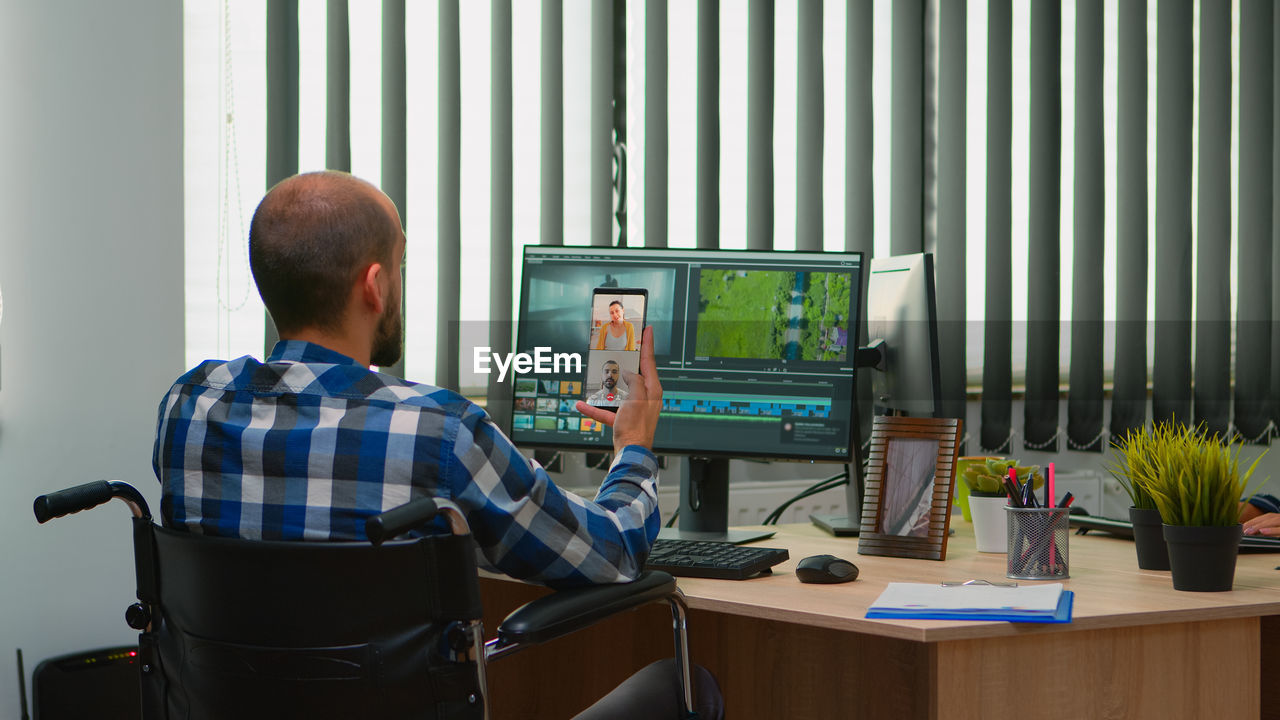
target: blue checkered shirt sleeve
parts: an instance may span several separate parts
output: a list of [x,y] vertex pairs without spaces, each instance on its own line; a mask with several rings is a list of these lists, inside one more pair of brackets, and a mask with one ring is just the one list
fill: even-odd
[[1263,513],[1275,513],[1280,512],[1280,499],[1273,495],[1267,494],[1255,494],[1247,499],[1247,502],[1257,508]]
[[450,485],[458,489],[457,501],[465,510],[482,553],[492,566],[513,577],[563,586],[626,581],[638,576],[659,528],[655,482],[657,470],[654,454],[639,446],[629,446],[619,453],[593,502],[555,486],[543,468],[521,455],[484,412],[473,406],[462,418],[454,447],[452,466],[446,472]]

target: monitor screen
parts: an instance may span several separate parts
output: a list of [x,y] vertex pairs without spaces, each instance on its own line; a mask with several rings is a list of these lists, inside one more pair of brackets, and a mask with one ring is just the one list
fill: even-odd
[[[653,327],[655,360],[664,391],[662,417],[653,446],[656,453],[714,457],[750,457],[850,463],[856,456],[854,362],[862,256],[858,253],[771,252],[642,248],[527,246],[524,255],[516,351],[527,356],[522,372],[515,372],[511,438],[519,445],[600,451],[611,447],[611,430],[577,413],[574,402],[607,390],[627,392],[612,365],[627,362],[629,332],[639,339],[642,322]],[[619,305],[617,322],[610,330],[607,306]],[[635,290],[645,290],[643,305]]]

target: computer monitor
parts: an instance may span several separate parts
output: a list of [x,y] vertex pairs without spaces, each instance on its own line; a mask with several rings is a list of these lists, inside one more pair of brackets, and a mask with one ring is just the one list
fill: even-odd
[[879,414],[899,414],[915,416],[935,416],[941,405],[940,364],[934,266],[931,252],[890,257],[871,258],[868,276],[867,316],[868,348],[879,348],[880,360],[873,365],[878,371],[872,373],[874,406]]
[[[594,322],[591,301],[596,288],[642,288],[648,290],[647,323],[654,328],[654,354],[664,391],[662,415],[654,441],[655,453],[690,456],[690,472],[681,489],[678,536],[739,542],[768,533],[728,533],[729,458],[859,464],[854,368],[863,262],[860,253],[773,252],[644,248],[527,246],[524,251],[516,350],[547,361],[515,376],[510,438],[520,446],[591,452],[612,448],[611,430],[578,414],[572,405],[591,389]],[[567,367],[569,357],[580,356],[583,368]]]
[[[855,357],[856,367],[872,373],[873,404],[878,414],[934,416],[940,406],[940,367],[933,259],[929,252],[891,257],[878,257],[870,259],[868,275],[867,314],[868,345],[858,350]],[[846,514],[814,514],[809,517],[814,524],[835,535],[852,536],[860,533],[862,498],[861,468],[857,468],[846,491]]]

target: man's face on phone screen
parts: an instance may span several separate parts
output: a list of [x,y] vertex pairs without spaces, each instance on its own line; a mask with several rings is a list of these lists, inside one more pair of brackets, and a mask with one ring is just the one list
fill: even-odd
[[607,390],[612,390],[616,387],[620,372],[620,367],[616,362],[610,361],[604,364],[602,371],[602,384]]

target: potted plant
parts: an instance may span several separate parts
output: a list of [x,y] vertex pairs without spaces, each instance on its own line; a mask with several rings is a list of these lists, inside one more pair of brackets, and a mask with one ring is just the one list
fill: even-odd
[[969,491],[969,505],[977,547],[980,552],[1008,552],[1007,522],[1003,508],[1009,504],[1003,482],[1012,467],[1022,483],[1031,478],[1038,489],[1043,479],[1037,474],[1038,466],[1019,466],[1017,459],[989,458],[982,462],[975,462],[964,468],[962,478]]
[[1173,446],[1174,427],[1168,424],[1157,424],[1153,430],[1143,428],[1120,437],[1112,443],[1117,459],[1107,468],[1130,497],[1132,504],[1129,510],[1139,568],[1153,570],[1170,570],[1167,545],[1164,539],[1161,515],[1153,497],[1146,489],[1152,479],[1159,477],[1162,462],[1166,462]]
[[[969,503],[970,486],[967,482],[961,481],[957,483],[955,498],[955,505],[960,508],[964,521],[972,523],[972,518]],[[963,456],[956,459],[956,476],[962,478],[970,465],[981,464],[991,459],[1003,460],[1002,456]]]
[[1163,521],[1163,534],[1168,546],[1173,585],[1176,590],[1199,591],[1226,591],[1232,588],[1239,543],[1242,535],[1239,501],[1248,495],[1248,484],[1261,456],[1242,472],[1240,466],[1240,454],[1244,444],[1239,441],[1222,442],[1219,438],[1188,427],[1175,427],[1169,424],[1164,429],[1158,474],[1135,479],[1154,500]]

